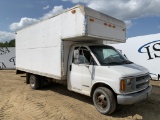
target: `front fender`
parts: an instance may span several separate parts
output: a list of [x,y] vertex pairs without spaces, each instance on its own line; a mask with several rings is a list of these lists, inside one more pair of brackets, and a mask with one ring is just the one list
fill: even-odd
[[92,85],[91,89],[90,96],[92,96],[95,89],[99,87],[105,87],[109,89],[114,93],[116,94],[116,93],[115,89],[108,84],[105,83],[107,82],[101,81],[96,81],[98,82],[94,82]]

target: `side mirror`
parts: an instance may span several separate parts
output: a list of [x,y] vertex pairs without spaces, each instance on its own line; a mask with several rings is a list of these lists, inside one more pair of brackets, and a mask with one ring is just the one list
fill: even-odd
[[75,64],[79,64],[79,50],[74,50],[74,62]]

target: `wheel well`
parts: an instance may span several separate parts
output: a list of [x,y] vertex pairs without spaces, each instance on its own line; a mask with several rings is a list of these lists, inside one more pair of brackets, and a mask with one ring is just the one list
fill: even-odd
[[[30,82],[30,75],[32,75],[32,73],[26,73],[26,84],[29,84]],[[47,78],[43,76],[37,75],[35,76],[39,77],[40,80],[43,80],[41,79],[45,80],[50,81],[48,80],[47,79]],[[35,75],[34,73],[33,75]]]
[[111,90],[116,97],[116,94],[110,86],[106,84],[102,83],[96,83],[92,88],[91,92],[91,96],[93,96],[93,94],[96,88],[101,87],[105,87]]
[[30,73],[26,73],[26,84],[29,84],[30,82],[30,75],[34,75],[38,77],[39,77],[41,76]]

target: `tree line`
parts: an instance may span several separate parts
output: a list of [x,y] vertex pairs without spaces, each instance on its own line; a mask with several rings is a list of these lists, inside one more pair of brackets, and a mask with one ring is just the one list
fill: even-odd
[[7,41],[3,43],[1,41],[0,43],[0,47],[15,47],[15,39],[12,40],[8,42]]

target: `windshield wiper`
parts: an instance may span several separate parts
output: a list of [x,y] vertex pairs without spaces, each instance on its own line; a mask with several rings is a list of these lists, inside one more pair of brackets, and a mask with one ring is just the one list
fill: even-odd
[[123,61],[120,63],[125,64],[130,64],[134,63],[128,60],[124,60],[126,61]]
[[109,62],[111,63],[106,63],[106,65],[120,65],[122,63],[116,62]]
[[134,62],[132,62],[128,60],[128,62],[127,60],[120,62],[112,62],[108,63],[104,62],[100,64],[107,65],[117,65],[128,64],[132,64]]

